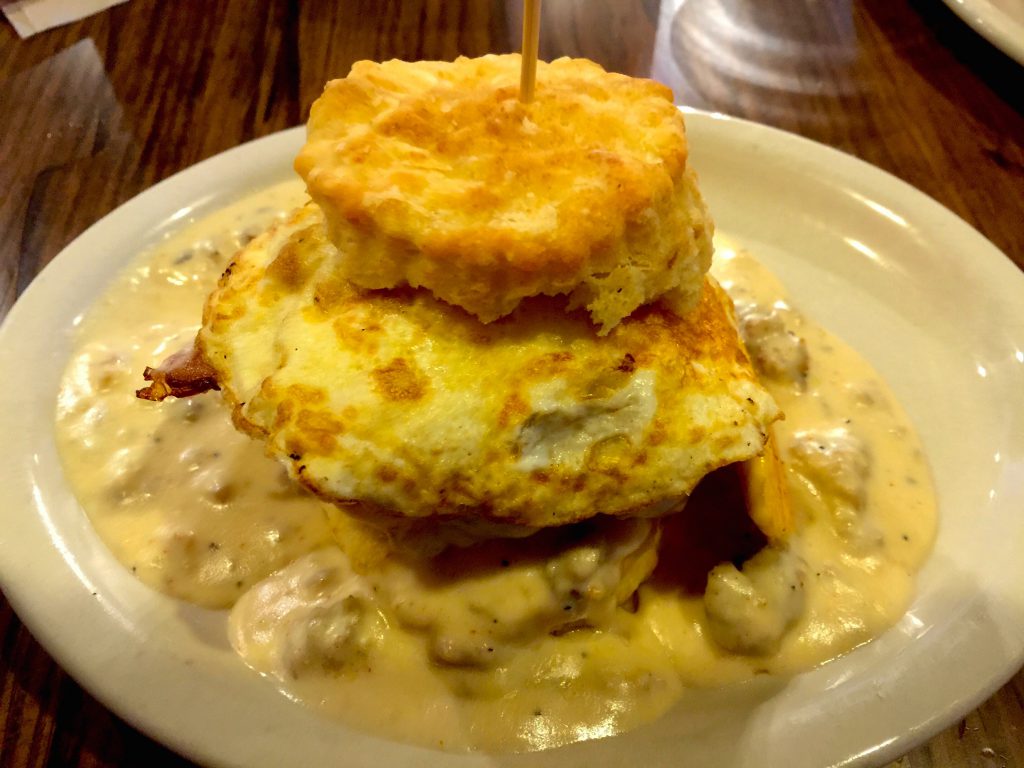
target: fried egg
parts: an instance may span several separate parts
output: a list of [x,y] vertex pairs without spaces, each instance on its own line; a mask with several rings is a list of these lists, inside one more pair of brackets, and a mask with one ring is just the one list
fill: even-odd
[[573,523],[600,514],[618,517],[657,516],[678,510],[699,480],[712,469],[761,454],[769,424],[781,414],[770,395],[760,385],[736,331],[731,301],[713,280],[707,279],[696,309],[683,312],[671,295],[638,309],[605,337],[599,337],[583,311],[567,312],[564,298],[536,297],[522,302],[508,318],[488,324],[422,290],[363,291],[352,285],[338,266],[351,257],[330,244],[321,210],[310,204],[238,253],[207,303],[197,344],[232,407],[237,426],[266,442],[268,452],[284,462],[295,479],[322,497],[367,517],[478,521],[482,523],[537,528]]

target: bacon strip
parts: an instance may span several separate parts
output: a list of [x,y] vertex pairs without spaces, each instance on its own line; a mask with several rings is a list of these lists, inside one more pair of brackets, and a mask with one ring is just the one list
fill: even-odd
[[167,397],[181,398],[200,394],[207,391],[220,389],[216,379],[216,371],[210,366],[197,348],[193,345],[170,356],[156,368],[146,367],[143,373],[143,378],[152,384],[136,391],[137,398],[160,402]]

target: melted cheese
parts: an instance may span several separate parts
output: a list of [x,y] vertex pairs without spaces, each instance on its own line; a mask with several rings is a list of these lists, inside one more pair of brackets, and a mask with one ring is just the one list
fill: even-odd
[[[739,566],[718,565],[705,595],[690,593],[660,571],[631,594],[654,563],[650,524],[642,521],[598,529],[539,554],[532,543],[490,543],[450,558],[444,579],[409,555],[387,554],[377,570],[357,570],[337,545],[322,504],[296,489],[256,444],[235,431],[217,395],[153,405],[133,398],[141,369],[191,341],[205,297],[240,239],[302,201],[301,185],[294,183],[264,192],[189,227],[129,265],[81,324],[79,346],[66,372],[57,408],[57,434],[67,475],[92,522],[117,558],[156,590],[207,606],[230,608],[229,636],[245,662],[279,680],[288,695],[362,728],[407,741],[452,750],[516,751],[538,749],[614,734],[659,716],[689,688],[728,685],[763,673],[790,674],[815,666],[879,634],[903,614],[934,535],[935,509],[928,470],[913,428],[885,385],[858,355],[787,305],[782,287],[754,260],[741,255],[720,260],[715,270],[734,298],[751,354],[787,417],[775,429],[796,507],[797,531],[785,551],[768,550]],[[541,464],[612,436],[628,434],[651,417],[651,384],[639,376],[608,400],[568,407],[557,392],[536,392],[534,406],[543,416],[522,433],[523,460]]]

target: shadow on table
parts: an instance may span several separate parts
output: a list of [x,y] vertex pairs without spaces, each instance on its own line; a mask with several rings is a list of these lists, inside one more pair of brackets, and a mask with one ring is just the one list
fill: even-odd
[[986,88],[1019,113],[1024,112],[1024,89],[1020,86],[1024,75],[1024,67],[1005,54],[976,32],[939,0],[909,0],[908,6],[915,12],[920,25],[908,30],[906,24],[889,23],[896,15],[889,0],[864,0],[862,10],[873,19],[881,32],[886,35],[895,53],[907,62],[934,87],[952,100],[966,105],[977,118],[985,119],[985,114],[979,114],[981,102],[976,83],[969,78],[949,77],[949,67],[953,62],[966,69]]

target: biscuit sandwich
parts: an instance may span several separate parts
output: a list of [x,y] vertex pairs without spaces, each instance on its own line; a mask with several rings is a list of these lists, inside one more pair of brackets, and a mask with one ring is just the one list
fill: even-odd
[[[702,478],[721,467],[744,465],[749,487],[777,487],[777,462],[765,447],[780,409],[760,384],[738,334],[731,300],[708,274],[713,226],[689,166],[683,120],[663,85],[608,73],[592,62],[564,59],[538,66],[538,98],[528,106],[517,101],[518,56],[488,56],[451,62],[359,62],[347,78],[331,82],[312,109],[307,142],[295,161],[313,200],[238,252],[206,304],[194,352],[146,373],[153,384],[139,394],[152,400],[218,387],[231,407],[235,426],[264,443],[298,483],[330,503],[338,516],[339,545],[369,569],[393,547],[433,556],[447,547],[505,546],[499,542],[530,541],[548,558],[588,537],[632,542],[626,547],[607,545],[620,576],[606,595],[624,602],[655,567],[662,519],[682,510]],[[753,505],[752,515],[770,539],[788,530],[784,504]],[[542,631],[592,619],[572,613]]]

